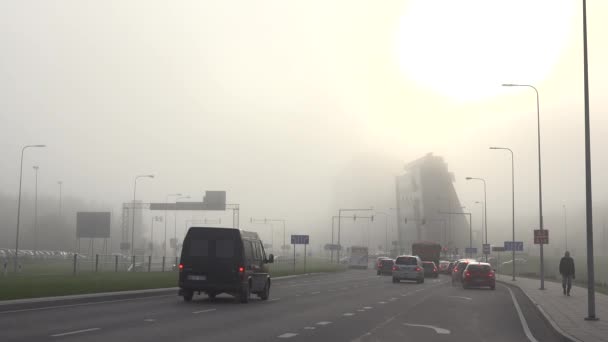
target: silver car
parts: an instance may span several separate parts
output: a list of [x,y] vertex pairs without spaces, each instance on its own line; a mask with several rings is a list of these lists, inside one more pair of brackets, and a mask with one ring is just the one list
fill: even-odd
[[393,268],[392,275],[393,279],[393,283],[397,283],[403,280],[412,280],[418,283],[424,283],[424,270],[421,259],[417,256],[404,255],[396,258]]

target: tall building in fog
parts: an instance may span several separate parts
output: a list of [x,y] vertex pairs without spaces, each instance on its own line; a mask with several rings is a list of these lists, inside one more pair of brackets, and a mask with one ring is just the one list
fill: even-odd
[[418,241],[429,241],[438,242],[452,253],[464,255],[464,248],[469,246],[469,225],[468,216],[443,214],[439,212],[446,212],[463,213],[462,207],[453,185],[454,175],[448,171],[448,167],[443,158],[430,153],[425,156],[409,163],[404,168],[405,173],[396,177],[396,203],[399,253],[410,253],[412,243]]

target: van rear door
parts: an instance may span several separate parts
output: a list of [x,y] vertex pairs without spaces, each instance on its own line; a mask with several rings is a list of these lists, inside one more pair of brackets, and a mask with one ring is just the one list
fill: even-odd
[[203,282],[209,284],[220,284],[239,281],[239,267],[245,266],[241,264],[242,256],[242,248],[239,231],[234,229],[210,228],[191,228],[188,233],[184,242],[181,261],[184,267],[182,273],[186,280],[191,280]]

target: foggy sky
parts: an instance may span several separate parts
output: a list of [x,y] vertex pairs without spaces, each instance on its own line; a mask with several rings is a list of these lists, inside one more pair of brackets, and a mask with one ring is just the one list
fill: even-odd
[[[134,176],[153,173],[157,178],[138,182],[138,200],[164,202],[166,194],[180,192],[201,200],[204,190],[227,190],[229,202],[241,204],[241,221],[246,227],[250,217],[287,218],[291,232],[327,231],[339,206],[362,205],[385,210],[391,205],[394,178],[404,164],[429,152],[442,156],[456,177],[455,186],[462,202],[479,214],[475,201],[483,199],[481,184],[464,181],[466,175],[488,179],[488,226],[498,234],[507,236],[510,225],[510,164],[507,152],[487,150],[489,146],[506,146],[515,150],[517,211],[520,229],[532,229],[538,218],[535,94],[529,89],[500,88],[501,83],[527,83],[527,79],[502,79],[478,87],[498,89],[486,97],[457,99],[420,83],[401,69],[398,52],[399,29],[414,1],[288,1],[187,1],[176,3],[157,1],[12,1],[0,2],[0,192],[17,197],[20,149],[25,144],[47,144],[48,148],[27,150],[24,165],[23,192],[33,194],[33,165],[40,165],[39,191],[47,197],[57,196],[57,180],[64,181],[64,194],[109,205],[115,210],[132,198]],[[545,219],[548,229],[561,224],[561,205],[571,207],[573,231],[585,229],[582,215],[584,192],[582,41],[580,9],[564,0],[554,2],[572,11],[563,24],[566,33],[547,77],[535,83],[540,92]],[[597,1],[588,3],[594,199],[599,203],[606,201],[608,157],[602,151],[607,142],[608,78],[606,43],[608,4]],[[491,25],[492,18],[472,9],[463,22],[481,20],[479,25]],[[528,33],[541,41],[550,39],[542,30],[544,16]],[[428,25],[440,30],[450,29],[433,20],[434,13],[428,13]],[[428,35],[428,44],[448,44],[438,34]],[[411,55],[428,53],[424,46],[406,46]],[[354,198],[348,189],[369,188],[369,195],[358,193]],[[383,167],[362,168],[359,161],[364,159]],[[378,192],[363,183],[371,179],[378,184]],[[488,71],[469,69],[471,77]],[[473,6],[476,1],[462,1],[462,7]],[[439,59],[450,62],[449,53]]]

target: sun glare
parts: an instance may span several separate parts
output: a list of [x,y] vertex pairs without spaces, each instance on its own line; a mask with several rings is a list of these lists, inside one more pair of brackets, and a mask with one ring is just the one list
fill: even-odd
[[458,0],[410,0],[400,23],[397,45],[399,64],[406,77],[426,88],[461,101],[479,100],[496,94],[501,91],[500,84],[514,82],[538,83],[547,77],[557,62],[567,42],[575,13],[574,0]]

